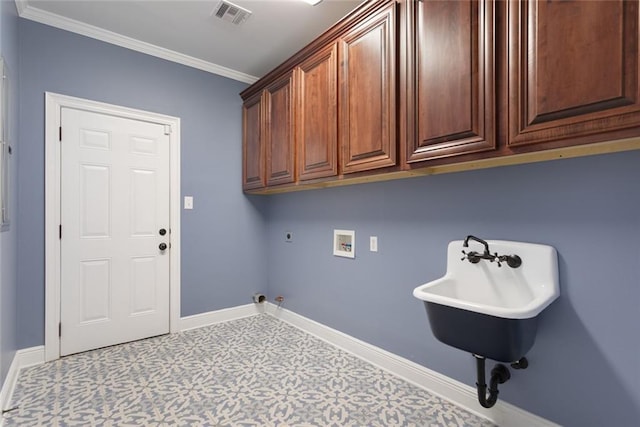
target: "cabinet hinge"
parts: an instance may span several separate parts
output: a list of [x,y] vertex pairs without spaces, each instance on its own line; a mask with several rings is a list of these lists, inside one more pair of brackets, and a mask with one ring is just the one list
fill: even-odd
[[171,126],[172,125],[164,125],[164,134],[166,135],[170,135],[172,131]]
[[63,238],[62,237],[62,227],[63,226],[59,225],[59,239]]
[[59,337],[61,337],[61,323],[60,321],[58,331],[59,333]]
[[59,130],[59,140],[61,143],[62,139],[62,128],[60,125]]

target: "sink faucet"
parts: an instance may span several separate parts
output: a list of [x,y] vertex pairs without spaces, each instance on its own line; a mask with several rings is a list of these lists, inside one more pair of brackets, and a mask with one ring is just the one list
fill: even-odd
[[461,260],[467,260],[472,263],[475,264],[479,263],[482,259],[492,262],[497,262],[498,267],[501,267],[501,263],[505,262],[512,268],[518,268],[522,263],[521,258],[517,255],[498,255],[498,253],[490,254],[488,243],[485,241],[472,235],[468,235],[464,240],[463,247],[467,248],[470,239],[484,245],[484,252],[480,253],[475,251],[467,252],[463,250],[464,257]]
[[[468,244],[469,240],[473,240],[483,245],[484,245],[485,250],[484,248],[483,258],[485,257],[489,257],[494,258],[490,256],[489,247],[488,243],[485,241],[479,238],[472,235],[468,235],[464,241],[463,246],[464,247],[468,247]],[[487,259],[491,259],[489,258],[484,258]]]

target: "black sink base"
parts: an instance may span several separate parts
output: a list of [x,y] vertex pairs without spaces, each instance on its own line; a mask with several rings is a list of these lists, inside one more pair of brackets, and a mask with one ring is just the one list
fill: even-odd
[[533,346],[537,329],[537,318],[519,319],[507,319],[469,311],[424,301],[425,306],[433,334],[439,341],[459,349],[487,358],[503,362],[515,362],[522,358]]

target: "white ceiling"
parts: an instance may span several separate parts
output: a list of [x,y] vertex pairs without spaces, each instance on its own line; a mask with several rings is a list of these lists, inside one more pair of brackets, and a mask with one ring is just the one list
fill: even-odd
[[21,17],[81,34],[245,82],[251,83],[268,72],[303,47],[359,5],[364,0],[324,0],[316,6],[311,6],[299,0],[230,0],[254,13],[239,27],[210,15],[220,0],[15,0]]

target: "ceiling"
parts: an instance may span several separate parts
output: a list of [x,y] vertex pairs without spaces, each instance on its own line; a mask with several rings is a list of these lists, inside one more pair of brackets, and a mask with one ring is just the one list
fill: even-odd
[[251,11],[252,15],[238,26],[211,15],[219,0],[15,0],[21,17],[84,35],[238,80],[251,83],[267,73],[303,47],[359,5],[364,0],[324,0],[315,7],[298,0],[230,0],[235,4]]

